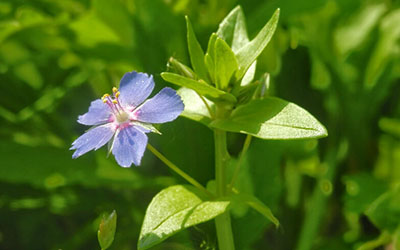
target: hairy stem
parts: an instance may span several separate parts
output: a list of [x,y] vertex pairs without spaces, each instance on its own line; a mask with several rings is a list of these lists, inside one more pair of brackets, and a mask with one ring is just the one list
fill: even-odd
[[[217,197],[224,197],[227,193],[227,164],[229,159],[229,155],[227,151],[226,138],[226,132],[218,129],[214,129],[215,151],[215,172]],[[218,216],[215,220],[218,240],[219,249],[224,250],[235,250],[231,224],[230,213],[228,211]],[[222,109],[222,115],[220,107],[217,107],[217,117],[225,115],[224,114]]]

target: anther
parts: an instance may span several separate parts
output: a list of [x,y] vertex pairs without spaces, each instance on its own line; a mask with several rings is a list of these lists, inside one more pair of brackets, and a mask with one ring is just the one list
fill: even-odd
[[112,91],[114,93],[118,92],[118,90],[115,86],[114,88],[113,86]]
[[113,99],[115,100],[112,100],[113,105],[114,104],[117,104],[118,103],[117,100]]
[[120,92],[118,90],[115,94],[115,96],[117,99],[120,95]]

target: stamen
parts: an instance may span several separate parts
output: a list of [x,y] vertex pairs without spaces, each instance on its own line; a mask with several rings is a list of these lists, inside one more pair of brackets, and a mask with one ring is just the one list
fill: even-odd
[[115,86],[114,88],[113,86],[112,91],[114,93],[118,92],[118,90]]

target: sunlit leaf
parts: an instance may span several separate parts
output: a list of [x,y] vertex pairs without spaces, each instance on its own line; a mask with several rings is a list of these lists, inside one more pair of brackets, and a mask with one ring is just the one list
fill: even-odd
[[163,241],[174,234],[189,227],[208,221],[225,212],[231,202],[227,201],[208,201],[197,192],[193,187],[180,185],[176,185],[167,188],[163,190],[154,197],[147,209],[139,238],[138,249],[147,249]]
[[232,95],[221,90],[217,89],[210,85],[204,82],[191,79],[177,74],[166,72],[162,72],[161,76],[164,80],[172,83],[182,87],[186,87],[194,90],[198,93],[207,97],[215,99],[218,99],[234,103],[235,101],[236,103],[236,98]]
[[188,118],[202,123],[206,125],[207,125],[211,122],[211,118],[210,113],[205,104],[204,101],[206,101],[209,106],[212,110],[212,112],[214,108],[214,104],[210,101],[206,99],[202,100],[200,96],[193,90],[186,88],[179,88],[178,93],[181,97],[184,103],[185,108],[181,115]]
[[278,8],[271,18],[267,23],[257,35],[256,37],[239,50],[236,54],[239,66],[239,70],[237,74],[237,78],[241,78],[247,70],[256,59],[261,53],[268,44],[272,37],[274,33],[278,23],[280,10]]
[[229,118],[213,121],[209,126],[232,132],[238,132],[252,135],[264,139],[290,139],[313,138],[317,138],[327,136],[327,131],[311,114],[297,105],[275,97],[268,97],[261,100],[253,100],[246,104],[238,107],[234,110]]
[[249,42],[247,32],[245,19],[242,8],[239,6],[237,6],[229,13],[219,25],[219,28],[217,32],[217,35],[226,41],[229,46],[230,44],[232,51],[236,53],[242,47]]
[[204,53],[196,37],[189,19],[186,15],[187,33],[187,37],[188,47],[190,55],[190,59],[194,70],[200,78],[206,81],[210,81],[208,79],[208,73],[204,60]]
[[217,38],[215,45],[215,66],[216,76],[215,83],[218,88],[223,90],[227,89],[230,80],[233,74],[238,68],[237,60],[234,54],[230,48],[224,40]]

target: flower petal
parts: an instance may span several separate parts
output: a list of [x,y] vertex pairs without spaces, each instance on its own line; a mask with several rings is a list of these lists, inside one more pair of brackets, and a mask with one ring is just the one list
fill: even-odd
[[85,125],[97,125],[106,123],[109,119],[112,113],[109,107],[99,99],[98,99],[90,103],[89,111],[86,113],[78,117],[78,122]]
[[180,96],[172,89],[167,87],[162,89],[159,93],[152,98],[146,101],[143,105],[139,107],[135,114],[138,121],[149,123],[162,123],[171,121],[177,118],[181,113],[184,109],[184,105],[182,101]]
[[125,74],[121,80],[119,89],[120,93],[120,99],[123,105],[128,105],[136,107],[142,103],[151,93],[154,87],[154,82],[153,77],[148,75],[144,73],[138,73],[134,71]]
[[118,164],[123,167],[130,167],[133,162],[136,166],[140,165],[141,159],[144,153],[147,143],[147,136],[137,128],[133,126],[129,126],[119,131],[117,135],[114,140],[112,151]]
[[71,150],[76,150],[71,158],[76,158],[82,155],[91,150],[97,150],[105,144],[113,137],[114,131],[111,124],[106,124],[104,125],[98,126],[91,129],[75,140],[72,144]]

